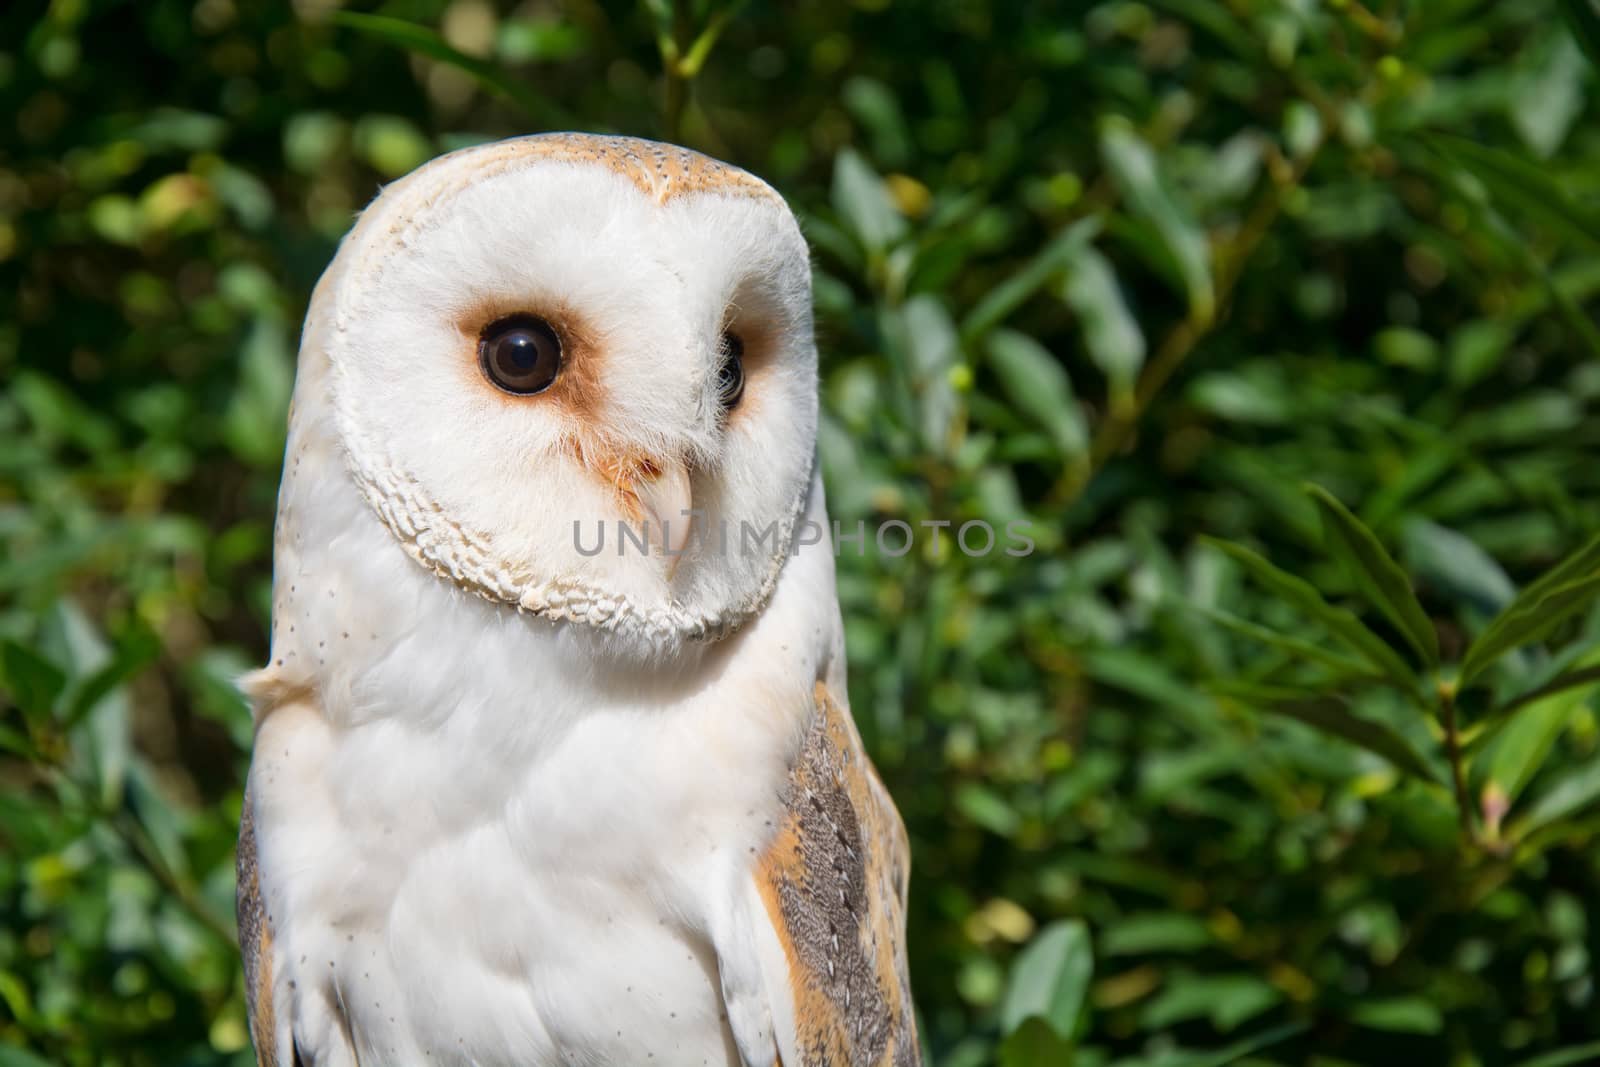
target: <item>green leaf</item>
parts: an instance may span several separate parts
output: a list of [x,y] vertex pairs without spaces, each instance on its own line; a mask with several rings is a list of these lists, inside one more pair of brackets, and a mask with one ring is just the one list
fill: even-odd
[[[133,704],[125,690],[113,687],[96,700],[77,728],[74,740],[75,755],[83,762],[80,770],[90,772],[99,786],[99,801],[109,809],[119,804],[130,767],[135,761],[132,739]],[[113,663],[115,658],[96,622],[71,598],[59,600],[48,621],[49,628],[65,653],[64,658],[72,678],[82,684]]]
[[1588,760],[1553,775],[1548,786],[1533,799],[1518,818],[1513,821],[1508,830],[1510,836],[1521,839],[1577,813],[1600,801],[1600,760]]
[[1006,318],[1053,278],[1061,274],[1089,248],[1089,241],[1099,232],[1100,224],[1096,218],[1088,218],[1074,224],[1056,236],[1032,259],[1021,269],[984,295],[968,314],[961,327],[962,338],[969,343],[983,336]]
[[1332,634],[1394,681],[1414,700],[1418,698],[1415,676],[1399,655],[1348,610],[1328,604],[1309,583],[1278,568],[1256,553],[1240,545],[1205,536],[1204,541],[1241,563],[1255,578],[1281,599],[1320,622]]
[[1518,696],[1495,710],[1495,718],[1508,718],[1526,706],[1572,688],[1600,683],[1600,666],[1591,666],[1562,673],[1535,689]]
[[1537,641],[1567,619],[1586,608],[1600,593],[1600,538],[1596,538],[1528,586],[1491,622],[1467,650],[1461,669],[1459,684],[1466,687],[1502,655],[1511,650]]
[[1005,1036],[998,1049],[997,1060],[999,1067],[1071,1067],[1073,1046],[1071,1041],[1061,1036],[1042,1018],[1034,1017],[1026,1020],[1017,1028]]
[[1100,141],[1101,152],[1107,167],[1133,214],[1146,220],[1155,228],[1177,277],[1181,278],[1188,297],[1191,315],[1200,320],[1209,320],[1215,309],[1214,285],[1211,274],[1209,245],[1205,233],[1173,195],[1160,176],[1154,151],[1124,119],[1110,119],[1102,125]]
[[1373,341],[1378,358],[1390,366],[1423,372],[1431,371],[1437,363],[1439,350],[1438,344],[1431,336],[1419,330],[1405,327],[1392,327],[1379,332]]
[[1333,496],[1319,486],[1309,485],[1305,488],[1319,509],[1323,522],[1325,543],[1330,550],[1341,559],[1363,595],[1397,628],[1428,667],[1437,667],[1439,659],[1437,634],[1411,587],[1409,580],[1371,531]]
[[1584,86],[1590,68],[1579,48],[1567,33],[1553,24],[1532,46],[1524,49],[1511,82],[1508,103],[1508,117],[1524,142],[1538,159],[1550,158],[1560,147],[1586,104]]
[[1085,347],[1091,359],[1108,379],[1115,404],[1122,398],[1131,398],[1133,386],[1146,357],[1146,341],[1137,321],[1129,310],[1110,262],[1094,248],[1086,245],[1075,255],[1062,285],[1061,296],[1077,316],[1082,327]]
[[36,748],[31,739],[20,731],[0,725],[0,751],[5,751],[21,757],[27,760],[35,760],[38,755]]
[[1196,916],[1174,912],[1131,915],[1106,928],[1100,942],[1102,953],[1107,956],[1127,955],[1140,956],[1163,952],[1178,953],[1193,952],[1214,945],[1215,939],[1208,925]]
[[[1253,1067],[1274,1067],[1267,1061],[1248,1059],[1253,1053],[1278,1043],[1305,1030],[1305,1023],[1290,1023],[1268,1029],[1219,1049],[1201,1051],[1177,1049],[1168,1049],[1113,1061],[1110,1067],[1227,1067],[1248,1062]],[[1051,1063],[1048,1067],[1060,1067]]]
[[976,783],[965,783],[958,788],[954,795],[955,807],[972,822],[1000,836],[1009,837],[1017,831],[1021,820],[1014,809],[998,794],[986,787]]
[[1557,587],[1600,572],[1600,535],[1596,535],[1582,546],[1528,585],[1513,601],[1508,610],[1514,610],[1522,604],[1541,598]]
[[1562,13],[1574,38],[1595,66],[1600,66],[1600,9],[1594,0],[1561,0]]
[[1458,388],[1466,388],[1478,382],[1500,365],[1515,336],[1514,328],[1496,319],[1482,319],[1469,322],[1457,329],[1450,339],[1448,364],[1450,381]]
[[1181,974],[1170,980],[1166,988],[1143,1008],[1140,1017],[1141,1026],[1150,1030],[1165,1030],[1178,1023],[1197,1018],[1207,1018],[1220,1031],[1230,1031],[1281,1001],[1283,995],[1265,979],[1253,974]]
[[1402,536],[1406,565],[1429,587],[1458,599],[1488,615],[1503,609],[1515,596],[1515,587],[1498,563],[1472,540],[1452,529],[1419,518],[1406,522]]
[[1051,924],[1038,933],[1021,952],[1012,967],[1000,1014],[1002,1033],[1013,1033],[1029,1018],[1043,1019],[1059,1037],[1070,1040],[1076,1027],[1093,970],[1093,957],[1087,928],[1081,920],[1063,920]]
[[1414,996],[1370,1001],[1357,1005],[1351,1014],[1353,1021],[1368,1028],[1391,1032],[1422,1034],[1437,1034],[1443,1027],[1443,1017],[1437,1005],[1424,997]]
[[1240,1062],[1254,1053],[1284,1040],[1307,1029],[1304,1023],[1289,1023],[1268,1029],[1217,1050],[1191,1053],[1166,1067],[1226,1067]]
[[422,25],[393,17],[336,10],[328,17],[333,22],[448,65],[468,75],[482,87],[514,104],[530,117],[559,120],[559,112],[546,100],[498,66],[485,60],[467,55],[454,48],[438,33]]
[[[1535,696],[1517,709],[1515,716],[1500,727],[1473,764],[1483,768],[1484,789],[1509,804],[1517,798],[1544,762],[1560,734],[1572,723],[1577,712],[1600,686],[1600,682],[1592,681],[1552,689],[1548,694]],[[1580,670],[1600,665],[1600,651],[1590,653],[1579,665]]]
[[882,179],[854,149],[846,148],[840,152],[835,161],[832,189],[833,204],[869,252],[881,253],[905,234],[906,225]]
[[239,356],[239,377],[223,420],[224,434],[229,445],[239,457],[258,467],[276,467],[282,459],[294,372],[293,358],[284,324],[275,314],[257,316],[248,333]]
[[0,1046],[0,1067],[53,1067],[52,1062],[16,1046]]
[[889,167],[903,167],[911,155],[912,138],[899,100],[894,90],[879,79],[858,75],[849,78],[842,87],[839,97],[845,108],[871,135],[873,156]]
[[1439,777],[1418,752],[1401,736],[1385,724],[1356,715],[1336,698],[1256,702],[1262,710],[1301,722],[1351,743],[1388,761],[1399,770],[1429,782],[1439,782]]
[[990,334],[986,346],[989,362],[1013,406],[1047,431],[1064,458],[1070,462],[1087,455],[1089,440],[1085,419],[1075,400],[1070,379],[1059,361],[1033,338],[1006,328]]
[[56,701],[66,686],[66,674],[53,663],[21,644],[10,640],[0,643],[0,682],[4,687],[30,724],[40,725],[51,717]]
[[1362,675],[1368,670],[1367,665],[1311,643],[1248,621],[1225,611],[1185,601],[1183,606],[1230,631],[1270,646],[1297,658],[1321,663],[1348,675]]
[[1528,215],[1541,220],[1554,234],[1577,239],[1592,246],[1600,246],[1600,213],[1573,200],[1555,181],[1545,167],[1520,156],[1452,135],[1432,134],[1424,136],[1424,141],[1448,162],[1478,179],[1495,200],[1507,206],[1514,206]]
[[906,302],[900,313],[906,348],[907,362],[918,407],[920,427],[925,445],[933,454],[944,454],[950,446],[950,432],[960,404],[950,373],[960,361],[961,353],[955,327],[944,305],[933,294],[919,293]]
[[112,661],[93,671],[75,686],[64,717],[64,726],[69,730],[84,718],[109,694],[135,675],[156,658],[161,648],[158,638],[146,631],[141,631],[118,648]]

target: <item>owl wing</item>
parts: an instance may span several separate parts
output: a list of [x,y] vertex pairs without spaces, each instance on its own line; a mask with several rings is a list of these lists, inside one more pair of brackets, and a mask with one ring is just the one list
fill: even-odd
[[[921,1062],[908,979],[904,938],[909,848],[903,823],[866,756],[851,717],[820,681],[814,689],[815,713],[786,785],[782,813],[773,838],[752,869],[743,915],[752,932],[771,1029],[782,1067],[918,1067]],[[738,1039],[741,1007],[736,994],[727,998]],[[771,1058],[745,1048],[745,1057],[753,1064],[771,1063]]]
[[[273,940],[270,919],[264,902],[252,799],[247,785],[241,817],[237,857],[236,915],[245,982],[245,995],[249,1030],[256,1052],[258,1067],[301,1067],[301,1062],[288,1034],[288,1018],[280,1020],[276,1009],[273,976]],[[279,1042],[288,1045],[279,1057]]]

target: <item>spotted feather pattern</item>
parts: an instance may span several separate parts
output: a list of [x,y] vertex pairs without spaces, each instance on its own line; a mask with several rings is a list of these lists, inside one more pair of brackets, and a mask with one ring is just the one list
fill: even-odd
[[275,1016],[272,991],[272,942],[271,925],[262,898],[252,803],[247,789],[242,813],[236,864],[237,877],[236,908],[239,940],[244,969],[247,1011],[252,1039],[255,1045],[258,1065],[273,1065],[277,1063]]
[[920,1064],[903,940],[909,853],[903,824],[865,755],[850,716],[818,682],[814,694],[816,714],[785,791],[785,816],[758,869],[762,897],[787,959],[801,1062],[785,1067],[916,1067]]

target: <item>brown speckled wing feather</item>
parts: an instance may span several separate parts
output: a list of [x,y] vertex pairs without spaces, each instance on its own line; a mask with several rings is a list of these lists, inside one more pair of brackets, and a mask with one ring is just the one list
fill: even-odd
[[921,1063],[907,973],[903,926],[910,853],[903,823],[865,755],[851,717],[819,681],[814,692],[816,714],[786,786],[784,819],[757,867],[758,888],[786,959],[800,1062],[784,1067],[916,1067]]
[[246,1003],[250,1031],[260,1067],[275,1067],[278,1063],[272,973],[272,934],[262,895],[252,804],[247,787],[241,818],[237,858],[236,909],[239,941],[244,968]]

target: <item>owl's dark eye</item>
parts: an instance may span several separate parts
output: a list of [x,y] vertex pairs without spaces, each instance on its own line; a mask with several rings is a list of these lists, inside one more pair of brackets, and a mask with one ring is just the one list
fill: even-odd
[[479,342],[479,359],[484,375],[498,388],[515,395],[528,395],[542,392],[555,380],[561,364],[562,347],[559,336],[547,322],[532,315],[516,315],[497,320],[484,329]]
[[717,377],[719,399],[725,412],[737,406],[742,397],[745,382],[742,361],[745,347],[738,335],[731,332],[724,332],[720,347],[721,357]]

